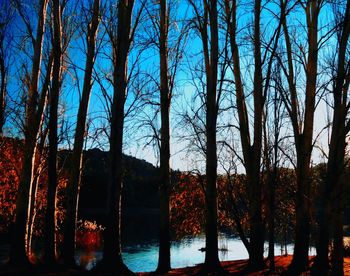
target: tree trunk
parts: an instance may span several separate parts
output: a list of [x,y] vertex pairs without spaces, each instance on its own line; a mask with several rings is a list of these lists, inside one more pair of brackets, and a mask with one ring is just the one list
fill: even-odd
[[332,129],[331,138],[329,148],[329,155],[324,192],[322,195],[322,203],[323,207],[320,216],[319,235],[316,260],[312,269],[319,274],[327,274],[329,269],[329,245],[332,230],[333,243],[332,264],[332,275],[343,275],[343,236],[342,213],[343,209],[342,186],[341,175],[343,174],[345,165],[344,161],[346,142],[345,144],[346,135],[347,97],[348,89],[344,87],[346,82],[345,58],[347,49],[347,45],[350,33],[350,1],[348,0],[345,11],[339,44],[337,69],[335,86],[333,91],[334,99]]
[[[42,127],[45,119],[44,112],[47,106],[49,85],[50,85],[52,68],[53,62],[53,54],[51,50],[47,67],[46,74],[44,82],[42,89],[39,103],[38,108],[36,114],[36,122],[39,122],[38,126],[37,141],[40,137],[40,144],[36,143],[35,146],[33,155],[32,178],[31,188],[29,196],[28,214],[27,229],[26,239],[27,243],[27,254],[32,255],[32,232],[34,220],[35,206],[38,182],[40,175],[39,171],[41,171],[41,164],[37,165],[42,157],[44,147],[48,132],[48,128],[45,129],[44,133],[39,133]],[[39,158],[39,161],[37,162],[36,158]]]
[[23,161],[23,165],[20,177],[18,193],[16,203],[16,213],[11,244],[10,255],[10,264],[17,266],[27,266],[30,264],[25,250],[26,246],[25,240],[26,234],[26,225],[28,216],[29,192],[31,190],[32,176],[33,157],[37,134],[39,129],[39,124],[36,119],[36,101],[38,93],[38,81],[40,72],[41,56],[43,40],[44,29],[46,17],[47,0],[40,1],[40,6],[37,31],[34,48],[33,63],[32,68],[31,83],[29,88],[26,106],[26,114],[24,130],[25,141],[25,145]]
[[[206,238],[205,265],[208,271],[216,271],[221,269],[221,267],[218,256],[218,225],[217,221],[218,217],[217,212],[217,167],[217,156],[216,133],[217,115],[218,111],[217,94],[218,51],[218,24],[217,1],[209,1],[211,2],[206,4],[204,0],[204,10],[209,14],[210,41],[204,41],[202,42],[206,44],[205,55],[206,55],[205,60],[207,84],[206,85],[206,139],[206,188],[205,192],[206,204],[206,210],[205,215],[206,219],[205,226]],[[210,43],[210,53],[207,46],[207,45],[208,42]],[[201,38],[205,40],[205,36]]]
[[[310,162],[313,145],[313,134],[316,88],[318,53],[318,18],[320,7],[317,1],[311,0],[307,2],[305,11],[306,15],[308,42],[308,52],[306,70],[306,84],[304,122],[302,133],[297,126],[297,113],[290,116],[294,122],[294,133],[297,156],[297,182],[296,205],[296,217],[295,240],[293,259],[289,269],[290,273],[299,273],[307,269],[309,261],[308,258],[310,230],[310,188],[311,184],[310,177]],[[293,105],[293,111],[298,110],[296,101]],[[294,91],[295,85],[291,91]],[[291,96],[295,99],[294,95]]]
[[[42,170],[42,166],[41,162],[43,155],[43,151],[48,130],[46,129],[40,139],[40,143],[35,146],[33,157],[34,155],[35,160],[33,160],[34,164],[33,168],[32,177],[31,191],[29,196],[28,219],[27,225],[26,244],[26,251],[29,256],[33,255],[34,253],[32,249],[32,240],[35,217],[36,212],[35,208],[36,198],[38,187],[39,181],[41,174]],[[39,128],[40,128],[44,120],[44,115],[42,118]]]
[[94,0],[92,11],[92,17],[88,26],[87,41],[87,52],[85,68],[84,81],[82,93],[82,97],[80,101],[77,119],[77,123],[75,132],[74,147],[70,167],[69,179],[67,184],[66,197],[66,215],[64,221],[63,246],[63,259],[66,265],[71,266],[71,265],[76,266],[74,255],[75,253],[75,240],[77,216],[80,185],[82,169],[82,157],[85,132],[86,127],[85,127],[88,108],[92,83],[92,74],[95,57],[95,44],[99,21],[99,10],[100,0]]
[[168,30],[168,21],[167,0],[160,0],[160,34],[159,38],[160,62],[160,91],[161,113],[161,137],[160,160],[160,184],[159,188],[160,196],[160,224],[159,247],[159,255],[157,271],[159,273],[165,273],[171,269],[170,258],[170,221],[169,200],[170,178],[170,168],[169,164],[170,156],[170,139],[169,122],[170,96],[168,74],[168,48],[167,44]]
[[344,256],[343,233],[343,221],[342,204],[340,198],[334,204],[335,207],[332,221],[333,223],[333,248],[331,262],[331,275],[335,275],[340,276],[344,275]]
[[[4,135],[3,134],[3,128],[5,121],[5,116],[6,98],[6,90],[7,86],[6,81],[6,74],[5,61],[3,56],[1,54],[0,56],[0,78],[1,82],[0,87],[0,136]],[[1,40],[0,43],[3,43]]]
[[122,0],[118,0],[118,19],[117,36],[113,44],[113,95],[111,123],[110,144],[110,161],[111,171],[108,190],[107,208],[107,212],[105,224],[103,258],[100,267],[102,270],[113,271],[120,273],[130,273],[128,269],[123,262],[121,252],[121,203],[122,181],[122,156],[123,136],[124,114],[124,108],[127,86],[127,75],[128,55],[130,47],[131,20],[134,1]]
[[310,160],[305,160],[306,153],[301,152],[298,156],[297,173],[297,183],[296,206],[296,215],[295,238],[294,251],[293,256],[293,260],[291,265],[289,269],[292,272],[298,273],[307,269],[308,265],[309,236],[310,234],[310,203],[309,199],[310,193],[309,164]]
[[44,240],[44,261],[47,266],[50,266],[56,263],[56,237],[55,233],[56,229],[56,206],[57,200],[56,196],[57,180],[57,158],[58,138],[57,133],[58,115],[58,107],[60,87],[61,56],[61,9],[59,0],[52,0],[53,24],[53,62],[52,87],[50,93],[50,98],[49,121],[48,125],[49,129],[49,144],[48,167],[48,179],[47,202],[47,207],[45,217]]
[[268,219],[269,247],[268,255],[269,263],[270,270],[273,271],[275,270],[275,255],[274,251],[275,241],[274,229],[275,225],[275,183],[273,179],[277,179],[275,178],[269,180],[268,185],[269,183],[269,215]]

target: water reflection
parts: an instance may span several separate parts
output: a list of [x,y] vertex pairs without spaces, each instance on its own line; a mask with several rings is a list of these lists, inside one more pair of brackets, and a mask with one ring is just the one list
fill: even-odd
[[[134,272],[146,272],[153,271],[157,268],[158,254],[158,244],[154,240],[150,242],[144,242],[135,246],[127,246],[123,247],[123,258],[126,265]],[[205,252],[200,250],[200,249],[205,247],[205,239],[203,235],[202,237],[191,238],[185,239],[181,241],[173,242],[171,248],[171,266],[175,268],[191,266],[204,262]],[[234,237],[223,236],[219,238],[219,257],[220,261],[244,259],[248,258],[248,254],[242,242]],[[85,253],[81,252],[77,255],[77,260],[82,264],[86,262],[90,257],[90,260],[85,267],[90,270],[102,257],[102,253],[98,251],[92,253],[88,256],[84,256]],[[276,255],[280,253],[280,245],[276,245],[275,250]],[[292,253],[293,246],[288,244],[287,248],[289,253]],[[267,256],[267,242],[265,245],[265,256]],[[313,248],[310,252],[311,255],[316,253]]]

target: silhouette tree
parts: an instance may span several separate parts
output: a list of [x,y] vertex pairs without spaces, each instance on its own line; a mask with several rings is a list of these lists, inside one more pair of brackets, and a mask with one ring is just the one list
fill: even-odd
[[[295,143],[297,164],[296,167],[297,180],[296,203],[296,217],[295,242],[293,260],[289,268],[290,273],[299,273],[308,267],[308,258],[310,227],[310,188],[311,184],[310,171],[310,166],[311,154],[313,147],[313,140],[314,120],[316,89],[317,69],[319,47],[318,34],[318,24],[319,14],[324,1],[317,0],[310,0],[303,2],[299,2],[289,8],[288,13],[296,7],[300,7],[305,13],[307,39],[306,44],[307,50],[305,59],[301,60],[304,70],[306,81],[305,87],[304,102],[299,98],[296,80],[296,58],[292,42],[290,28],[287,23],[288,14],[283,20],[283,26],[284,40],[286,52],[286,63],[280,58],[278,58],[281,67],[287,80],[288,86],[288,91],[284,91],[281,95],[286,107],[288,115],[291,121]],[[303,48],[298,47],[303,52]],[[281,5],[284,1],[280,1]]]
[[[110,149],[110,171],[108,187],[107,212],[105,223],[104,240],[103,257],[100,264],[98,265],[97,270],[108,271],[114,271],[121,274],[130,272],[123,262],[121,252],[121,231],[120,227],[121,223],[121,204],[122,182],[122,151],[123,145],[124,107],[127,94],[128,74],[128,57],[131,45],[140,17],[143,5],[142,3],[132,26],[132,20],[134,0],[119,0],[117,7],[117,16],[115,17],[112,9],[109,20],[106,24],[106,32],[109,37],[112,53],[112,74],[113,96],[111,108],[110,129],[110,135],[109,139]],[[111,9],[116,8],[111,4]]]
[[346,62],[347,52],[349,49],[348,43],[350,34],[350,1],[348,0],[343,13],[335,15],[338,18],[336,35],[338,39],[337,43],[336,64],[333,64],[334,79],[332,92],[333,96],[333,117],[331,127],[331,133],[325,183],[325,185],[322,196],[322,203],[319,226],[319,233],[317,245],[317,252],[316,259],[313,266],[313,271],[320,275],[327,275],[329,268],[329,249],[330,241],[333,240],[332,262],[331,273],[334,275],[344,275],[343,266],[343,260],[344,256],[343,249],[343,225],[342,221],[343,211],[343,202],[344,198],[343,193],[343,183],[342,176],[344,172],[345,164],[345,160],[346,136],[350,129],[350,123],[347,119],[349,108],[348,94],[350,78],[350,71],[349,66]]
[[205,229],[206,239],[205,266],[208,271],[213,271],[220,270],[221,267],[218,256],[218,243],[217,186],[217,156],[216,133],[219,99],[217,92],[218,64],[219,54],[218,27],[218,18],[217,1],[203,1],[202,7],[194,1],[188,0],[193,9],[195,16],[195,24],[199,31],[203,49],[203,54],[206,78],[206,91],[205,95],[206,117],[205,130],[206,128],[206,147],[205,151],[206,157],[206,175],[205,196],[206,202]]
[[5,110],[6,106],[7,86],[7,81],[9,73],[9,65],[11,53],[8,49],[11,47],[10,41],[12,40],[11,35],[9,31],[9,27],[11,23],[13,15],[13,7],[12,3],[3,1],[0,5],[0,66],[0,136],[4,135],[3,134],[3,127],[5,123]]
[[[247,109],[247,96],[245,95],[239,50],[237,39],[237,1],[225,1],[225,18],[232,54],[233,71],[236,96],[236,102],[239,124],[239,129],[245,169],[247,177],[249,208],[249,214],[250,234],[249,245],[247,249],[249,254],[249,266],[253,269],[261,269],[264,265],[263,253],[264,249],[264,229],[262,217],[262,182],[260,178],[260,173],[262,149],[263,111],[267,93],[270,85],[272,66],[276,51],[281,28],[281,22],[282,14],[278,20],[275,31],[268,42],[266,51],[263,60],[261,51],[262,45],[262,39],[260,30],[261,26],[260,20],[261,16],[261,1],[254,1],[254,28],[252,36],[253,38],[254,58],[253,107],[253,128],[250,127],[248,110]],[[266,68],[265,76],[263,76],[263,70],[265,66]],[[267,66],[264,65],[264,61],[267,57]],[[270,53],[269,57],[266,53]]]
[[100,0],[94,0],[90,7],[87,10],[88,23],[86,27],[86,42],[87,48],[83,88],[78,110],[74,141],[74,146],[71,158],[69,178],[66,190],[66,215],[64,221],[63,248],[62,252],[64,261],[66,265],[75,265],[74,252],[75,254],[75,240],[77,217],[77,212],[81,179],[82,167],[82,160],[83,146],[86,128],[86,120],[92,84],[92,76],[96,53],[96,40],[100,19]]
[[168,9],[166,0],[160,0],[159,43],[160,67],[160,93],[161,115],[161,134],[160,157],[160,182],[159,186],[160,198],[160,224],[159,247],[159,258],[157,272],[162,273],[166,272],[170,270],[170,229],[169,200],[170,178],[170,167],[169,163],[170,159],[170,132],[169,113],[171,97],[171,92],[169,88],[169,82],[168,53],[168,41],[169,19]]

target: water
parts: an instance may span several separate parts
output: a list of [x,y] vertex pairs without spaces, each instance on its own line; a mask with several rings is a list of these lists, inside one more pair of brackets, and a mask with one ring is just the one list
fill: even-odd
[[[149,272],[156,270],[158,259],[158,242],[159,220],[158,215],[147,215],[143,214],[124,217],[122,224],[122,253],[125,264],[134,272]],[[205,252],[200,250],[205,247],[205,236],[199,236],[172,242],[171,249],[171,264],[172,268],[177,268],[196,265],[204,262]],[[219,257],[220,261],[247,259],[248,254],[242,242],[234,236],[225,234],[219,235]],[[102,257],[102,247],[97,250],[88,252],[78,249],[76,256],[77,262],[89,270],[93,268]],[[8,257],[9,246],[0,242],[0,264],[5,262]],[[275,251],[276,255],[285,254],[284,248],[281,252],[281,246],[276,244]],[[288,254],[292,254],[293,250],[293,246],[288,244],[287,248]],[[265,245],[265,257],[267,254],[267,242]],[[311,256],[316,253],[314,249],[310,253]],[[39,247],[37,253],[40,253]]]
[[[143,243],[126,246],[123,247],[123,259],[126,265],[134,272],[148,272],[156,270],[158,259],[158,243],[155,241],[144,241]],[[186,239],[181,241],[173,242],[171,248],[171,264],[172,268],[177,268],[191,266],[204,262],[205,252],[199,250],[205,246],[205,237],[196,237],[194,238]],[[219,239],[219,257],[220,261],[246,259],[248,258],[248,254],[242,242],[238,238],[222,235]],[[87,269],[91,269],[102,257],[102,253],[98,251],[86,256],[84,252],[79,252],[77,259],[78,263],[83,257],[83,263]],[[275,249],[275,255],[281,254],[281,246],[276,244]],[[293,246],[288,244],[287,248],[290,255],[293,251]],[[310,249],[310,255],[314,255],[316,253],[314,249]],[[267,242],[265,245],[265,256],[267,256]],[[87,256],[88,261],[84,260]]]

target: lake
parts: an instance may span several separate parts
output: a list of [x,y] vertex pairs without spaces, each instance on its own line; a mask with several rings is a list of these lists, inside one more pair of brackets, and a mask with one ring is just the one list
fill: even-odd
[[[123,217],[122,238],[122,244],[123,258],[126,265],[134,272],[148,272],[156,270],[158,259],[158,239],[159,219],[158,215],[138,215],[127,216]],[[205,252],[199,250],[205,247],[205,237],[202,236],[186,238],[178,241],[173,241],[171,247],[171,264],[172,268],[191,266],[204,262]],[[222,261],[244,259],[248,258],[248,254],[242,242],[235,236],[228,234],[220,234],[219,239],[219,259]],[[76,258],[77,262],[89,270],[102,258],[102,249],[92,252],[86,252],[82,250],[77,250]],[[4,263],[8,256],[9,245],[2,244],[0,247],[0,263]],[[275,254],[280,255],[285,254],[285,248],[277,244],[275,247]],[[293,254],[293,245],[287,245],[287,253]],[[266,242],[265,247],[265,256],[267,256],[267,251],[268,247]],[[316,253],[313,248],[310,253],[311,256]],[[37,252],[41,252],[39,244]]]
[[[158,254],[158,245],[157,241],[144,241],[143,243],[123,246],[123,260],[130,270],[137,272],[148,272],[153,271],[157,268]],[[172,268],[191,266],[204,262],[205,252],[199,250],[205,246],[205,239],[202,235],[201,237],[188,238],[180,241],[173,242],[171,248],[171,264]],[[220,261],[245,259],[248,258],[248,254],[243,244],[239,239],[225,235],[221,235],[219,239],[219,257]],[[102,257],[102,253],[99,251],[91,253],[87,257],[85,252],[78,252],[76,258],[79,263],[82,259],[82,263],[87,269],[91,269]],[[275,245],[275,254],[280,255],[285,253],[284,248],[282,250],[280,245]],[[287,253],[292,254],[293,250],[293,245],[287,245]],[[310,254],[316,254],[315,249],[311,248]],[[265,245],[265,256],[267,256],[267,242]]]

